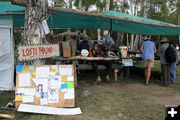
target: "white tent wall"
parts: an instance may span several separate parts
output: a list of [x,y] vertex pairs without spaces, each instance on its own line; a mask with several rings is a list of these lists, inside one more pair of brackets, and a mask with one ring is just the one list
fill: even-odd
[[4,19],[0,19],[0,90],[4,91],[13,90],[14,90],[14,47],[13,36],[12,29],[13,31],[12,25],[13,27],[12,19],[10,18],[6,18]]

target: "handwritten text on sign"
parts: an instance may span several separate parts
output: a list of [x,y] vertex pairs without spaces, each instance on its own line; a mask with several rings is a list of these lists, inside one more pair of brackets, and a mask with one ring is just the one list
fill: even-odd
[[59,45],[57,44],[51,44],[49,45],[33,45],[21,46],[18,48],[19,52],[18,51],[19,55],[19,59],[20,61],[25,60],[31,60],[35,59],[48,58],[56,56],[59,56]]

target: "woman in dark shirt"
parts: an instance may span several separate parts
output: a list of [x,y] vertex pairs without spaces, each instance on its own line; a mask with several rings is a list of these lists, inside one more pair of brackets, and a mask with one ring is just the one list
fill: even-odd
[[[110,82],[110,78],[109,77],[111,70],[111,63],[110,63],[107,61],[92,61],[92,66],[96,73],[97,77],[95,84],[96,82],[98,85],[101,81],[102,83],[102,81],[98,67],[98,65],[105,65],[107,70],[106,77],[106,82]],[[106,56],[106,52],[105,48],[101,46],[96,42],[94,42],[93,48],[91,50],[93,57],[105,57]]]

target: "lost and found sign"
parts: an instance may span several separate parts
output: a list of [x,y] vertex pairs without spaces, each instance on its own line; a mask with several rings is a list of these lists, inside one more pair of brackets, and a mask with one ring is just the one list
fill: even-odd
[[48,58],[58,56],[60,55],[59,50],[59,45],[57,44],[52,44],[48,45],[27,45],[19,46],[18,51],[19,57],[17,58],[21,61],[26,60],[32,60],[37,59]]

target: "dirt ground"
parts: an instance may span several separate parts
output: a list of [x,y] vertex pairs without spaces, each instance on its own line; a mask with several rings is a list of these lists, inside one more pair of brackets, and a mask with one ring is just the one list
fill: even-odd
[[[20,113],[12,111],[0,110],[0,113],[6,113],[15,114],[16,116],[15,120],[27,120],[25,119],[32,120],[164,120],[165,105],[180,105],[180,79],[178,78],[176,85],[171,85],[170,87],[166,87],[160,86],[158,80],[152,80],[149,86],[145,86],[143,83],[143,78],[135,76],[133,76],[127,79],[121,79],[115,83],[104,83],[101,85],[93,85],[86,81],[96,78],[89,77],[93,75],[85,75],[84,74],[85,78],[78,82],[78,87],[76,91],[76,106],[81,108],[82,112],[82,115],[72,116],[64,116],[42,115],[36,114]],[[10,93],[1,93],[0,106],[6,100],[7,102],[7,96],[11,96],[12,99],[14,94]],[[83,91],[88,91],[89,95],[85,96],[81,96]]]

